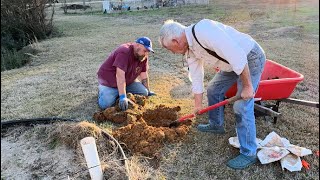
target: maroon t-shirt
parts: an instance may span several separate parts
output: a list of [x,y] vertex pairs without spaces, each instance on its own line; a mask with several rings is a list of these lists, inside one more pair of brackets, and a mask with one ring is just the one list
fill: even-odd
[[117,88],[116,75],[116,69],[117,67],[124,71],[125,72],[126,84],[129,85],[134,82],[135,79],[139,76],[141,72],[146,72],[148,68],[148,59],[144,61],[140,61],[134,57],[133,44],[131,43],[127,43],[121,45],[110,54],[109,56],[100,67],[97,73],[99,83],[105,86]]

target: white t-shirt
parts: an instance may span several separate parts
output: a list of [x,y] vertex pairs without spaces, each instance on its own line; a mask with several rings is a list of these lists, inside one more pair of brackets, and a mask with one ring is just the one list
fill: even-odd
[[215,21],[207,19],[203,19],[195,25],[195,34],[198,40],[202,46],[215,52],[230,63],[228,64],[218,59],[210,54],[203,48],[198,43],[193,36],[192,31],[192,25],[185,29],[186,37],[188,42],[189,48],[188,52],[186,54],[186,60],[188,64],[189,69],[189,73],[192,83],[192,92],[196,94],[204,93],[203,81],[204,77],[204,65],[208,66],[212,66],[212,68],[217,68],[223,71],[231,72],[232,71],[239,75],[241,74],[244,68],[247,63],[247,55],[252,49],[255,43],[254,39],[250,36],[246,34],[240,32],[231,27]]

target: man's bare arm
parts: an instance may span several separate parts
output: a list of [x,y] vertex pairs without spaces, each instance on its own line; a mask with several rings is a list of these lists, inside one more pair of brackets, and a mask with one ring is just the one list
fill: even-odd
[[203,97],[203,93],[199,94],[194,94],[195,103],[194,112],[195,113],[202,109],[202,103]]
[[149,82],[148,73],[147,72],[143,72],[140,74],[141,82],[149,91]]
[[116,76],[117,86],[119,94],[119,95],[124,94],[126,94],[126,87],[125,72],[119,68],[117,68],[116,71]]
[[247,63],[244,69],[240,75],[240,77],[243,87],[241,94],[241,97],[245,100],[247,100],[254,97],[255,93],[253,89],[252,82],[251,83],[251,78],[249,68]]

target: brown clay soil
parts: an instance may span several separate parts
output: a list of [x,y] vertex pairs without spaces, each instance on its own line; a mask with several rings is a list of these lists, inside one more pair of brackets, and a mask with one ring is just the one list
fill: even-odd
[[163,146],[165,142],[173,143],[183,139],[190,129],[190,125],[192,124],[191,120],[187,120],[181,123],[176,127],[169,127],[170,123],[171,123],[179,118],[179,111],[182,109],[178,106],[174,107],[168,107],[164,105],[159,105],[152,109],[146,109],[144,108],[146,101],[145,97],[137,95],[128,94],[128,98],[134,103],[129,104],[129,109],[125,111],[121,111],[118,107],[118,103],[113,107],[108,108],[103,111],[95,113],[93,117],[97,122],[109,121],[123,125],[123,126],[112,131],[113,136],[119,141],[125,144],[128,149],[134,154],[139,154],[151,157],[156,156],[159,151]]

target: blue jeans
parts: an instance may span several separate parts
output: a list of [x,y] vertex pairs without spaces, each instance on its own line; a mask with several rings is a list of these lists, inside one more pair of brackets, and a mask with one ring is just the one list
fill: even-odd
[[[101,109],[105,109],[110,107],[114,105],[116,101],[116,100],[119,96],[119,93],[117,88],[115,88],[104,86],[100,84],[99,85],[99,89],[98,104]],[[129,93],[142,95],[146,96],[148,95],[148,91],[147,88],[140,82],[136,81],[130,84],[131,85],[126,86],[126,92]]]
[[[247,100],[240,100],[235,102],[233,106],[234,111],[236,120],[236,129],[237,135],[239,139],[240,145],[240,153],[249,156],[256,155],[257,148],[256,139],[256,132],[254,110],[254,98]],[[235,83],[237,83],[237,95],[240,95],[242,88],[242,83],[239,76],[234,72],[226,72],[220,71],[215,75],[213,79],[209,82],[207,92],[208,102],[209,106],[215,104],[224,100],[225,94],[228,89]],[[249,69],[251,77],[252,84],[255,91],[257,90],[263,70],[265,64],[266,58],[263,50],[257,43],[252,50],[248,53],[247,57]],[[223,126],[224,122],[224,107],[220,107],[213,110],[209,111],[209,124],[217,126]]]

